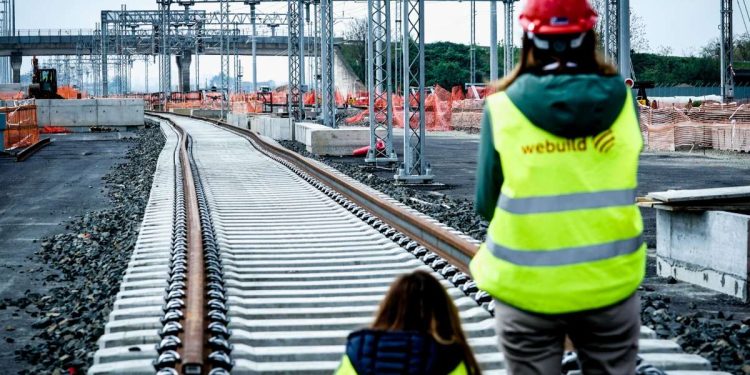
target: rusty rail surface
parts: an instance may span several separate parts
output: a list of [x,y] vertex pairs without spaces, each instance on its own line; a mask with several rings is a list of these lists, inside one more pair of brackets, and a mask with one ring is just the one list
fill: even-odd
[[206,323],[204,258],[201,222],[195,183],[190,164],[187,148],[188,137],[184,130],[172,121],[167,120],[176,129],[179,135],[179,155],[183,178],[182,182],[185,195],[185,204],[187,235],[187,279],[186,288],[183,342],[181,353],[182,361],[181,365],[183,374],[201,374],[206,373],[204,366],[206,355]]

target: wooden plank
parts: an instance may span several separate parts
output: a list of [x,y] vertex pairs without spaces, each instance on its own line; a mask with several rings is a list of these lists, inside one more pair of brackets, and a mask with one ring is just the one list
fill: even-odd
[[728,200],[741,201],[743,200],[750,201],[750,186],[740,186],[736,187],[732,187],[705,189],[687,190],[672,190],[661,192],[654,192],[650,193],[645,197],[665,203],[678,203],[683,204],[689,202],[702,202],[722,200]]

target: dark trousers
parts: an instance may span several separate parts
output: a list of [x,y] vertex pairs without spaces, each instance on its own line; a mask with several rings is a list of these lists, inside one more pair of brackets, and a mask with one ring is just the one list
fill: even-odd
[[634,374],[635,370],[640,332],[640,299],[636,294],[626,300],[615,305],[600,309],[575,313],[558,315],[543,315],[522,311],[496,300],[495,312],[500,348],[504,354],[506,366],[509,375],[556,375],[561,373],[561,362],[564,351],[565,336],[569,336],[575,347],[584,375],[613,374]]

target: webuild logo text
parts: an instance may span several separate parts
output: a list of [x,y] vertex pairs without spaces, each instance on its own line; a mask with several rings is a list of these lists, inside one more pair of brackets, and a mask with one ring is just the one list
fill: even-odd
[[610,129],[592,137],[558,140],[546,140],[542,142],[522,146],[522,150],[523,154],[548,154],[578,152],[586,152],[591,147],[602,153],[605,153],[611,150],[615,143],[615,138]]

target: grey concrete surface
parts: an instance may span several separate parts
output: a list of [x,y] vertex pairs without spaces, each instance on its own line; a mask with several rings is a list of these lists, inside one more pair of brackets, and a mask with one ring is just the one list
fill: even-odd
[[[62,232],[66,221],[70,218],[94,210],[105,208],[109,202],[104,193],[102,178],[112,166],[122,160],[128,147],[128,142],[113,140],[115,133],[85,135],[52,136],[53,142],[23,163],[16,163],[15,159],[0,157],[0,279],[0,363],[3,374],[16,374],[22,365],[14,362],[14,350],[35,342],[29,342],[32,331],[30,326],[36,319],[33,315],[38,312],[31,306],[23,310],[7,305],[6,299],[22,298],[25,292],[42,293],[53,285],[45,282],[42,264],[28,258],[40,247],[36,241],[42,237]],[[15,340],[10,344],[8,338]]]
[[662,277],[673,277],[678,280],[685,281],[727,294],[748,302],[748,264],[750,266],[748,229],[750,222],[750,215],[718,211],[690,212],[659,209],[657,213],[657,274]]

